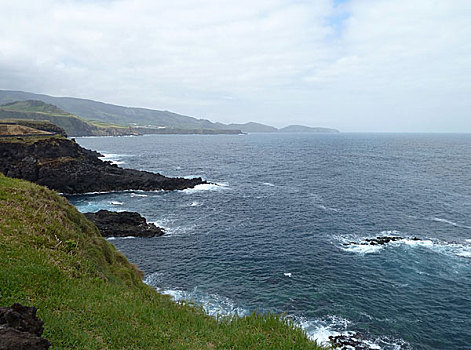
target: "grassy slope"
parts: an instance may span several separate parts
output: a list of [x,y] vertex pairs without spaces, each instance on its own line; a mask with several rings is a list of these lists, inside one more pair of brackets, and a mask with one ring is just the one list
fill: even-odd
[[169,128],[184,129],[227,129],[226,125],[211,122],[207,120],[195,118],[174,113],[167,111],[153,110],[142,108],[137,108],[127,107],[109,104],[91,100],[66,97],[55,97],[46,95],[17,91],[0,90],[0,104],[20,100],[40,100],[57,106],[84,119],[101,121],[105,123],[132,126],[136,123],[139,125],[145,125],[164,126]]
[[253,348],[278,349],[317,349],[315,344],[308,341],[302,331],[273,316],[253,316],[218,322],[208,316],[199,308],[175,303],[141,282],[140,273],[120,252],[100,236],[95,226],[64,199],[53,192],[25,181],[0,176],[0,307],[17,302],[38,307],[38,314],[45,322],[44,336],[52,342],[55,349],[144,349],[158,348],[187,349],[228,348],[240,349]]
[[4,105],[0,105],[0,118],[9,119],[47,120],[65,129],[68,134],[72,136],[81,135],[102,135],[113,134],[114,131],[119,132],[127,130],[127,127],[105,123],[94,122],[87,121],[75,115],[64,111],[56,106],[39,101],[29,100],[27,101],[18,101],[10,103]]

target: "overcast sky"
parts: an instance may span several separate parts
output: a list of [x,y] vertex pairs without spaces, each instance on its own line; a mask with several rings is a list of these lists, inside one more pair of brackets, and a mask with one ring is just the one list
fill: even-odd
[[163,109],[220,122],[241,122],[256,121],[280,127],[290,124],[333,127],[346,131],[432,131],[471,132],[471,0],[227,0],[123,0],[119,1],[99,0],[0,0],[0,89],[19,90],[62,96],[82,97],[123,105]]

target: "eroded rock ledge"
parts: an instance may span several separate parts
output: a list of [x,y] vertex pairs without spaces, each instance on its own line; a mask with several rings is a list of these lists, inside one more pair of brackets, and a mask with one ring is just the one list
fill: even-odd
[[47,339],[41,338],[43,331],[43,322],[36,315],[36,308],[23,306],[20,304],[16,303],[9,307],[4,307],[0,308],[0,350],[44,350],[49,348],[51,344]]
[[207,182],[199,178],[186,179],[182,178],[170,178],[157,173],[128,169],[124,169],[98,158],[99,153],[85,149],[72,140],[59,137],[48,137],[35,140],[28,139],[20,140],[0,140],[0,172],[10,177],[19,178],[31,181],[62,193],[69,194],[131,190],[180,190],[193,187]]
[[85,213],[85,216],[96,225],[103,237],[126,237],[130,236],[141,237],[148,237],[161,236],[166,232],[161,228],[152,223],[147,223],[146,219],[136,212],[114,212],[105,210],[101,210],[94,213]]

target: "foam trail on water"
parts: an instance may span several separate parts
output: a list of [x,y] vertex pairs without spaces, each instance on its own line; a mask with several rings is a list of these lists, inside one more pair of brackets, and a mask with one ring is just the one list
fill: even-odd
[[192,234],[192,232],[196,226],[197,225],[181,226],[176,226],[174,220],[164,218],[164,219],[159,220],[151,222],[151,221],[147,222],[154,224],[159,227],[163,228],[165,231],[165,235],[161,236],[163,238],[171,236],[187,234],[187,233]]
[[131,195],[130,193],[131,197],[145,197],[149,196],[147,194],[135,193],[131,193]]
[[125,164],[125,162],[121,159],[124,157],[128,157],[132,155],[122,154],[104,153],[103,152],[103,156],[98,158],[104,161],[109,161],[113,164],[118,165]]
[[134,239],[137,237],[133,236],[117,237],[111,236],[113,237],[106,237],[106,240],[111,240],[124,239],[122,240],[127,239]]
[[436,217],[435,218],[434,216],[433,221],[445,223],[456,227],[463,228],[471,229],[471,227],[469,226],[464,225],[454,222],[450,220]]
[[229,188],[228,187],[228,185],[223,183],[217,183],[213,184],[201,184],[197,185],[193,188],[185,189],[181,191],[188,194],[189,194],[202,191],[218,191]]
[[316,206],[316,207],[325,211],[335,212],[339,212],[340,210],[335,208],[324,206],[326,205],[319,204],[317,205]]

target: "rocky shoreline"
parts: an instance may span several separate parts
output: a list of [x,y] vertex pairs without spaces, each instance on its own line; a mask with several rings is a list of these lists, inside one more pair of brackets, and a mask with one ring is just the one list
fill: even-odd
[[114,212],[106,210],[100,210],[94,213],[93,212],[85,213],[86,218],[95,224],[103,237],[127,237],[131,236],[138,237],[150,237],[161,236],[165,234],[165,230],[152,223],[147,223],[146,219],[136,212],[130,212],[126,211],[122,212]]
[[207,182],[200,178],[187,179],[183,178],[170,178],[157,173],[121,168],[98,158],[101,154],[85,149],[72,140],[61,137],[47,137],[34,140],[28,138],[1,140],[0,145],[0,172],[9,177],[24,179],[36,183],[65,194],[77,194],[91,192],[104,192],[130,190],[181,190],[194,187]]

